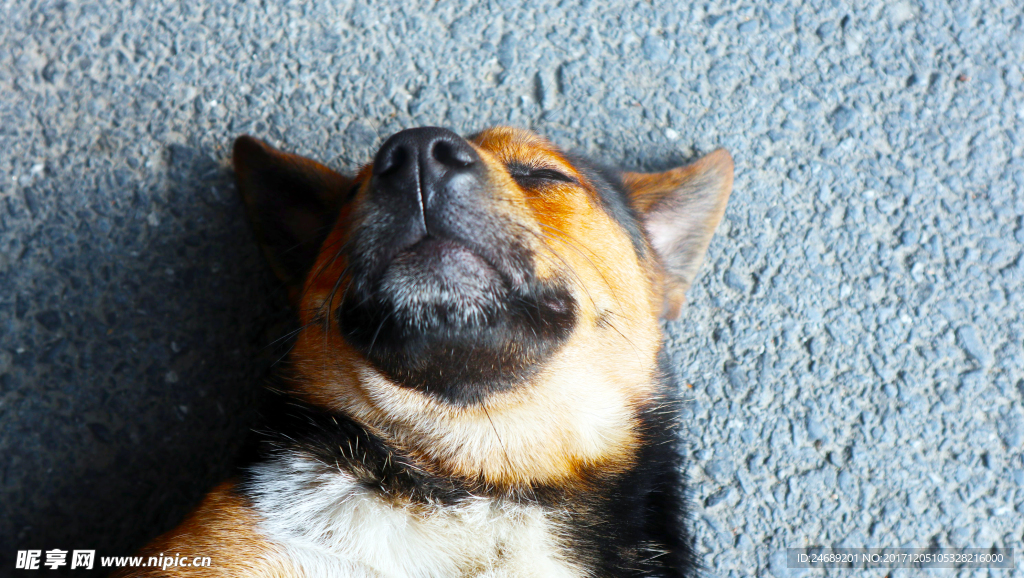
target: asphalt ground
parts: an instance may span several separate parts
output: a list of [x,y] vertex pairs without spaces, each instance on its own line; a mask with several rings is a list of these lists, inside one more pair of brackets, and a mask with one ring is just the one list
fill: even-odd
[[[4,1],[0,2],[0,533],[0,574],[9,573],[16,548],[96,549],[100,554],[127,553],[176,523],[211,485],[223,477],[252,419],[252,405],[286,315],[283,296],[262,262],[241,213],[226,160],[233,138],[246,132],[349,172],[365,162],[383,137],[403,128],[438,124],[466,134],[496,123],[532,128],[564,146],[627,169],[659,170],[724,145],[737,160],[733,199],[681,320],[666,325],[671,358],[685,388],[697,546],[710,575],[721,576],[821,575],[787,568],[784,548],[810,546],[1017,547],[1016,570],[934,571],[929,575],[1004,576],[1024,573],[1024,291],[1024,9],[1019,1],[605,2],[253,2]],[[884,571],[834,570],[827,576],[880,576]]]

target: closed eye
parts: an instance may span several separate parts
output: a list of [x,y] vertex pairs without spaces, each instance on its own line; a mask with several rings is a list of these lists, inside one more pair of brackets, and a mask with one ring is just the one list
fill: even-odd
[[540,186],[546,183],[554,182],[577,183],[576,179],[569,176],[556,170],[548,168],[539,168],[513,163],[508,165],[509,174],[523,187]]

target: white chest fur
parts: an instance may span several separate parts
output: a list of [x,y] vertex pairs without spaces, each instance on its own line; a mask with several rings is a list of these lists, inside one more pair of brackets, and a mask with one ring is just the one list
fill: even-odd
[[560,554],[556,517],[538,506],[508,503],[486,498],[469,500],[456,506],[424,505],[393,505],[355,482],[349,474],[299,456],[282,458],[257,467],[252,488],[255,508],[263,518],[262,531],[280,546],[307,577],[441,578],[464,577],[497,578],[526,577],[549,578],[577,578],[585,575]]

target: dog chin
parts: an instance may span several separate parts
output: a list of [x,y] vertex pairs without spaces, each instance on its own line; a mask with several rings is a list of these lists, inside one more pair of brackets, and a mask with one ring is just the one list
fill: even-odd
[[412,330],[431,331],[477,327],[488,324],[502,309],[501,305],[509,295],[508,286],[496,269],[483,258],[459,243],[448,240],[427,238],[398,254],[384,272],[378,287],[378,294],[388,303],[397,323]]

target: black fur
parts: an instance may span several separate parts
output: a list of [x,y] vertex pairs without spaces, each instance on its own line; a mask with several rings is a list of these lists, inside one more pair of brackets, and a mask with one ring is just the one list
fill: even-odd
[[234,157],[243,161],[249,167],[246,206],[249,220],[262,244],[268,257],[290,284],[298,283],[313,265],[323,242],[329,233],[337,217],[338,207],[323,196],[323,191],[335,184],[319,178],[287,162],[279,162],[262,143],[250,137],[240,137],[234,144]]
[[690,575],[696,564],[692,541],[686,526],[688,518],[683,461],[678,434],[679,398],[676,385],[668,376],[665,357],[660,355],[662,396],[656,408],[641,414],[641,432],[645,443],[633,468],[624,474],[602,480],[601,490],[581,498],[586,512],[572,528],[575,545],[573,552],[594,568],[596,576],[623,578],[680,577]]
[[390,446],[345,415],[303,402],[295,397],[278,389],[270,389],[264,399],[259,428],[250,436],[239,464],[239,472],[244,488],[248,485],[252,465],[290,453],[305,454],[332,468],[338,468],[353,475],[368,488],[380,492],[384,499],[401,497],[412,501],[454,504],[473,495],[474,490],[481,491],[476,485],[451,478],[433,475],[419,468],[410,457]]
[[479,403],[489,394],[514,388],[527,381],[537,368],[570,334],[575,324],[575,304],[567,289],[554,284],[534,283],[520,291],[510,291],[504,308],[486,312],[486,323],[467,325],[446,323],[440,312],[428,331],[400,322],[391,303],[376,290],[364,298],[357,291],[338,309],[338,323],[346,340],[395,382],[425,392],[457,406]]

